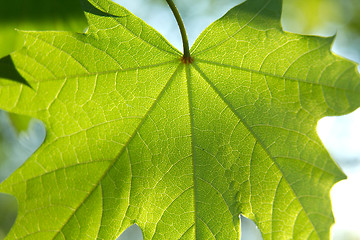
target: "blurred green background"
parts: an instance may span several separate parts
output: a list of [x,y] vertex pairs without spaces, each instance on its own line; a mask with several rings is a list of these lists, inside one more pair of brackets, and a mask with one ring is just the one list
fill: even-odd
[[[360,198],[356,188],[360,182],[360,110],[347,116],[326,118],[319,121],[318,132],[324,144],[335,159],[350,178],[336,185],[332,192],[332,196],[336,223],[332,230],[333,239],[340,240],[360,240],[360,231],[357,226],[357,219],[360,214]],[[282,23],[284,30],[297,33],[326,36],[337,34],[333,48],[333,52],[360,63],[360,0],[284,0]],[[49,30],[85,32],[87,24],[78,0],[17,0],[7,1],[3,0],[0,10],[0,58],[21,47],[23,42],[21,35],[16,29],[25,30]],[[0,183],[17,168],[40,146],[46,135],[45,129],[40,121],[9,113],[0,110]],[[227,12],[232,7],[242,2],[242,0],[175,0],[186,26],[191,45],[196,38],[207,26]],[[143,19],[166,37],[177,49],[183,49],[180,34],[171,12],[168,8],[165,0],[114,0]],[[0,193],[0,239],[4,238],[16,218],[17,203],[13,197]],[[249,220],[243,219],[242,231],[243,235],[242,239],[261,239],[261,235],[254,224]],[[142,239],[140,230],[135,225],[124,233],[119,239]]]

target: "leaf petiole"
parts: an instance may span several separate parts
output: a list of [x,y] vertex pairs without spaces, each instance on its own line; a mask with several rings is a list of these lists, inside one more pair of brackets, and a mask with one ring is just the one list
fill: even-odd
[[192,61],[192,59],[190,55],[189,45],[185,27],[179,12],[174,3],[172,0],[166,0],[175,17],[181,33],[183,44],[183,53],[184,51],[183,59],[182,59],[184,63],[191,63]]

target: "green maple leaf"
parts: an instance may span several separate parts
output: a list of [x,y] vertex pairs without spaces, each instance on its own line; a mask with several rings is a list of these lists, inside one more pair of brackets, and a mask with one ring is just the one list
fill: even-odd
[[26,40],[25,47],[12,55],[13,62],[32,88],[18,82],[4,80],[0,82],[0,106],[10,111],[41,119],[47,127],[47,137],[43,145],[28,161],[0,186],[0,191],[15,195],[19,202],[18,219],[9,235],[9,239],[114,239],[129,226],[135,223],[141,227],[145,239],[237,239],[241,236],[239,214],[253,219],[260,229],[264,239],[328,239],[333,219],[329,194],[330,187],[345,176],[330,157],[317,136],[315,127],[318,120],[324,116],[345,114],[360,106],[360,79],[355,64],[330,53],[331,38],[312,37],[283,32],[280,23],[282,0],[250,0],[234,8],[204,31],[191,49],[192,63],[185,63],[180,52],[173,47],[157,32],[122,7],[107,0],[90,0],[91,4],[84,7],[90,26],[86,33],[50,32],[24,32]]

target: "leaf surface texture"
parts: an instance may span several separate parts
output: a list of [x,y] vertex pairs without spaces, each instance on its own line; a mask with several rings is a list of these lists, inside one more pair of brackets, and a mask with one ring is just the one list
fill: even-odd
[[21,239],[114,239],[129,226],[135,223],[142,229],[145,239],[240,239],[240,214],[253,219],[260,229],[264,239],[328,239],[333,220],[329,191],[333,184],[346,177],[328,154],[316,133],[316,123],[321,117],[348,113],[360,106],[360,79],[354,63],[333,55],[329,50],[333,39],[306,36],[283,32],[280,23],[282,1],[278,0],[250,0],[234,8],[204,31],[191,49],[194,60],[192,64],[182,64],[181,53],[169,44],[160,34],[122,7],[108,0],[89,0],[84,9],[90,26],[86,34],[65,32],[23,32],[26,40],[24,48],[12,54],[13,63],[32,88],[18,82],[0,81],[0,107],[12,112],[28,115],[42,120],[47,127],[47,137],[43,145],[28,161],[0,186],[0,191],[15,195],[19,202],[19,216],[8,238]]

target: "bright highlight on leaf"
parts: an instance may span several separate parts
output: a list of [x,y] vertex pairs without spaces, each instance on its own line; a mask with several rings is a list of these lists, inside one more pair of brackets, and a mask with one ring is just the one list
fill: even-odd
[[345,176],[328,154],[316,133],[316,122],[324,116],[346,114],[360,106],[360,78],[354,63],[333,55],[329,50],[333,39],[306,36],[283,32],[280,23],[282,0],[250,0],[234,8],[204,31],[191,49],[192,64],[183,64],[181,53],[169,44],[160,34],[122,7],[108,0],[89,0],[84,8],[90,27],[85,34],[65,32],[23,32],[26,39],[24,48],[12,54],[13,63],[32,88],[18,82],[0,80],[0,107],[9,111],[34,117],[43,121],[47,127],[47,137],[43,145],[28,161],[0,186],[0,191],[15,195],[19,202],[19,214],[8,239],[116,239],[126,228],[135,223],[141,228],[145,239],[240,239],[240,213],[254,221],[261,231],[264,239],[328,239],[333,219],[329,194],[330,187]]

